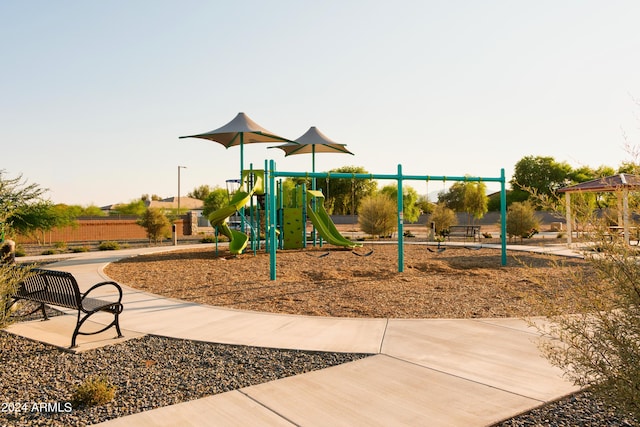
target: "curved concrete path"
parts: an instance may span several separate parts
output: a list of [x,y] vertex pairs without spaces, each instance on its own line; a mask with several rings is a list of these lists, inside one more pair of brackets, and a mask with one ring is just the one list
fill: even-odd
[[[108,421],[105,426],[295,425],[330,426],[376,425],[487,426],[578,390],[575,386],[561,378],[561,372],[541,357],[536,343],[540,338],[536,331],[521,320],[513,319],[359,319],[314,317],[260,313],[215,307],[171,299],[124,287],[124,310],[120,323],[128,336],[148,334],[222,343],[306,350],[371,353],[375,356],[338,366]],[[83,289],[106,278],[102,270],[106,264],[121,258],[145,253],[172,250],[175,246],[111,252],[97,252],[74,255],[48,267],[72,272]],[[48,322],[30,322],[11,326],[8,331],[66,347],[73,326],[63,327],[65,319],[55,319]],[[79,342],[81,349],[112,342],[113,330],[105,332],[111,337],[90,336]],[[565,255],[577,255],[559,246],[543,248],[517,246],[517,250],[548,251]],[[182,249],[201,245],[176,247]]]

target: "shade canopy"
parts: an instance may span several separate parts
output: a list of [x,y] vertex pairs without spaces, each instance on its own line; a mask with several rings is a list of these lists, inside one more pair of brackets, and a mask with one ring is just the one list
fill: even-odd
[[285,156],[300,154],[331,153],[344,153],[354,155],[350,151],[346,149],[346,144],[337,143],[326,136],[314,126],[311,126],[305,134],[293,141],[295,143],[289,143],[278,146],[270,147],[268,148],[277,148],[281,149],[285,152]]
[[277,135],[259,125],[251,119],[245,113],[240,112],[232,121],[217,129],[200,134],[179,137],[181,138],[199,138],[206,139],[217,142],[228,148],[234,146],[240,146],[244,144],[255,143],[292,142],[291,140]]
[[556,191],[559,193],[588,192],[614,192],[624,189],[635,190],[640,189],[640,176],[631,174],[621,173],[619,174],[600,178],[561,188]]

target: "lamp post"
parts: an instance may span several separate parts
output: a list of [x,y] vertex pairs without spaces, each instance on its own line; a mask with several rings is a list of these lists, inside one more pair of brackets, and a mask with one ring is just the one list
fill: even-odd
[[177,212],[179,217],[180,215],[180,171],[183,167],[185,169],[188,167],[184,166],[178,166],[178,212]]

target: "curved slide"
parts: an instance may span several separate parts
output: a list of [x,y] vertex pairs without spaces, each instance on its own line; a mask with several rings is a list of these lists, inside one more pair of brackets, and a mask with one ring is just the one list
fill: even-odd
[[[311,190],[307,190],[307,214],[322,238],[331,244],[350,248],[359,247],[363,245],[351,241],[342,236],[329,216],[324,207],[324,196],[321,191]],[[316,211],[313,210],[312,205],[312,200],[317,199],[316,207]]]
[[228,221],[229,217],[246,205],[250,200],[254,192],[257,188],[261,188],[262,183],[256,182],[251,192],[238,191],[234,194],[228,205],[210,214],[208,218],[212,226],[217,227],[221,233],[229,238],[229,252],[236,255],[241,253],[246,248],[249,237],[243,232],[231,229],[228,225]]

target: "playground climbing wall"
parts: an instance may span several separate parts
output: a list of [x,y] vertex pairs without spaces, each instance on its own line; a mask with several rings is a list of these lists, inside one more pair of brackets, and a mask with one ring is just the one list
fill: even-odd
[[284,249],[294,249],[303,247],[303,238],[304,234],[302,218],[303,215],[302,208],[283,208],[283,245]]

